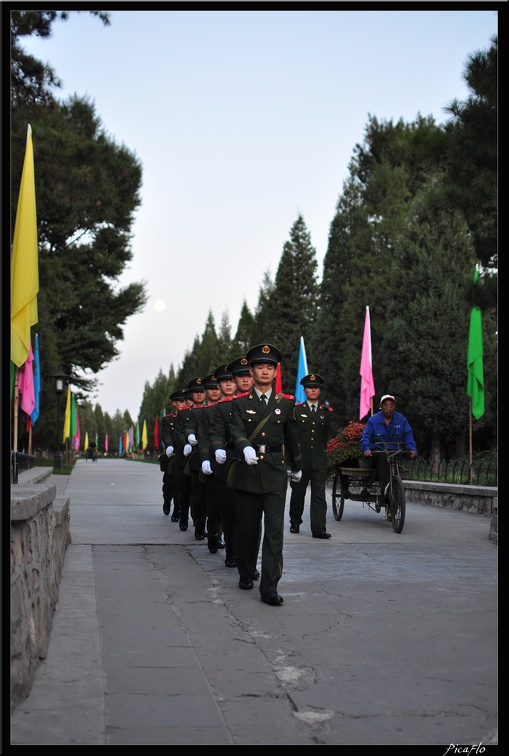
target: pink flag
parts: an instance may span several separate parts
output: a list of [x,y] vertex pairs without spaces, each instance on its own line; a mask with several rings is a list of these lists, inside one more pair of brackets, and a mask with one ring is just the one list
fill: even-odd
[[360,418],[361,420],[371,411],[371,402],[372,398],[375,394],[375,390],[372,371],[371,338],[369,308],[367,305],[366,309],[364,333],[360,369],[361,382],[360,399]]
[[18,387],[21,394],[22,394],[20,404],[21,408],[27,415],[31,415],[35,407],[35,392],[33,370],[33,361],[34,357],[30,340],[28,358],[19,370]]
[[76,432],[72,439],[72,444],[75,451],[79,451],[80,447],[80,424],[79,417],[78,406],[79,405],[75,404],[75,422]]
[[109,449],[108,438],[108,434],[105,435],[105,440],[104,445],[105,451],[107,454]]

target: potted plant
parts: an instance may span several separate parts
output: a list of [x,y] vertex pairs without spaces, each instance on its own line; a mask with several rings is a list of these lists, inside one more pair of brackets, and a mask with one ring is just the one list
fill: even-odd
[[348,466],[353,467],[358,465],[358,459],[363,456],[360,446],[360,440],[366,424],[350,421],[347,426],[339,430],[336,436],[329,440],[326,451],[327,455],[328,467],[331,472],[335,472],[341,466]]

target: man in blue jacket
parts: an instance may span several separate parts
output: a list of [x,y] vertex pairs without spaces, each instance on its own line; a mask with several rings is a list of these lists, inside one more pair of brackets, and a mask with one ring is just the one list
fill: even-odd
[[[396,401],[393,395],[387,394],[380,399],[380,411],[370,417],[363,431],[360,443],[361,449],[365,457],[372,457],[372,449],[383,449],[375,445],[380,442],[402,442],[410,453],[411,458],[417,457],[417,448],[410,425],[404,415],[395,411]],[[388,459],[385,454],[376,454],[377,459],[376,465],[383,495],[390,479]]]

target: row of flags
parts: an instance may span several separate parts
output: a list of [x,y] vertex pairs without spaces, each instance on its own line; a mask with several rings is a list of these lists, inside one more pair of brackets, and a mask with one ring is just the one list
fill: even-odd
[[[38,333],[35,337],[35,353],[32,349],[31,328],[38,323],[37,297],[39,289],[38,248],[33,140],[31,127],[28,123],[26,145],[16,213],[11,260],[11,396],[13,389],[21,395],[19,404],[27,416],[27,431],[39,418],[39,397],[41,385]],[[484,386],[482,323],[480,307],[474,306],[471,311],[467,356],[467,394],[470,398],[470,415],[478,419],[484,414]],[[370,314],[366,306],[363,341],[359,374],[361,378],[359,416],[361,420],[373,411],[373,398],[375,394],[372,366]],[[79,449],[80,438],[79,417],[77,405],[68,386],[63,441],[70,440],[75,449]],[[307,361],[303,337],[301,336],[295,396],[297,401],[305,401],[305,393],[299,381],[308,373]],[[133,427],[119,439],[119,452],[140,447],[139,428],[137,423],[135,440]],[[143,449],[149,447],[146,420],[143,425],[141,444]],[[154,431],[154,447],[159,449],[159,424],[156,416]],[[279,368],[276,380],[276,391],[282,392],[282,376]],[[13,451],[17,451],[17,413],[13,420],[15,429]],[[478,283],[479,273],[476,265],[474,273],[474,284]],[[84,441],[88,446],[88,432]],[[106,435],[105,450],[108,442]],[[17,412],[17,401],[14,406]]]

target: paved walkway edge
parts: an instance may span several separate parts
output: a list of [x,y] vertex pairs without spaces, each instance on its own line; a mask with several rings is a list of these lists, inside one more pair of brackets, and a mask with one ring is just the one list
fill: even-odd
[[[55,613],[47,657],[38,669],[31,696],[17,707],[11,718],[12,734],[11,745],[31,743],[26,738],[27,733],[40,733],[34,745],[105,745],[105,697],[100,638],[94,583],[92,546],[71,544],[67,549],[58,603]],[[60,689],[60,695],[71,705],[55,712],[54,691]],[[34,708],[34,702],[40,703]]]

